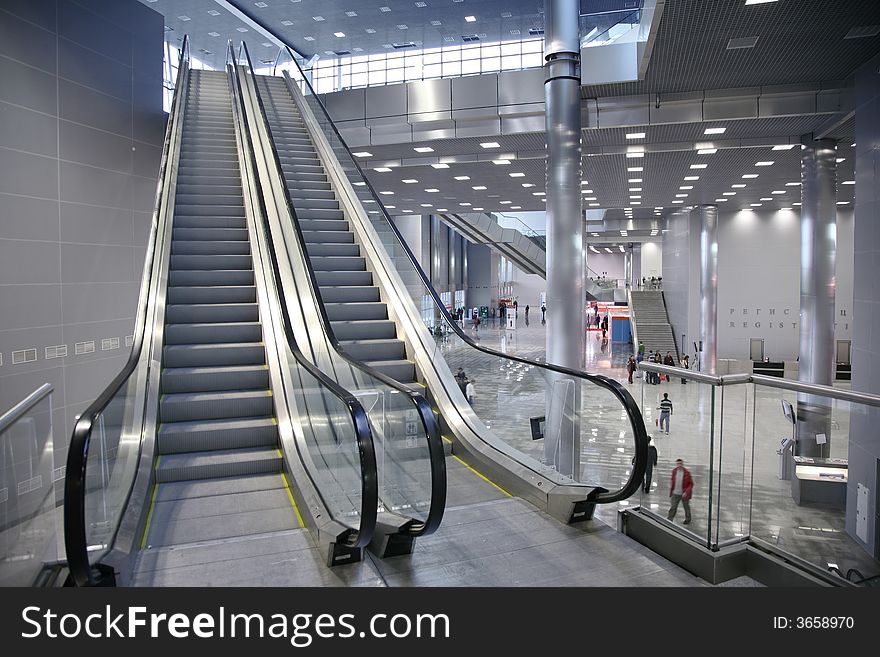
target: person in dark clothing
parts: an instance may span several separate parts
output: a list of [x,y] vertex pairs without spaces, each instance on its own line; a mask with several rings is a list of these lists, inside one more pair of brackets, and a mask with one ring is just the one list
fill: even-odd
[[545,321],[546,306],[542,304],[541,308],[542,318],[542,322]]
[[459,367],[455,375],[456,382],[460,388],[464,395],[468,381],[468,380],[463,368]]
[[[648,439],[648,458],[642,488],[644,493],[649,494],[651,493],[651,485],[653,473],[653,468],[657,465],[658,459],[658,452],[653,442],[653,438],[649,434]],[[634,465],[635,461],[635,457],[633,457],[632,462]]]
[[528,319],[529,317],[529,312],[530,308],[528,304],[525,307],[525,318]]
[[628,383],[633,384],[633,376],[635,372],[637,367],[635,358],[631,355],[629,358],[627,365],[628,379]]
[[[687,354],[685,354],[682,359],[681,366],[681,367],[685,369],[689,369],[689,358]],[[687,382],[686,378],[682,378],[681,381],[682,384],[686,384]]]
[[675,365],[673,355],[672,357],[671,352],[667,352],[667,354],[664,358],[663,363],[665,365],[674,367]]
[[605,339],[608,328],[608,319],[607,314],[603,319],[601,324],[602,336],[603,340]]

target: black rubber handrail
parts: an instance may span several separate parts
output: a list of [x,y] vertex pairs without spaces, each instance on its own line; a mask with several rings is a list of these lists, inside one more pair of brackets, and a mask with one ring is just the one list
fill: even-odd
[[627,499],[638,490],[643,481],[648,459],[648,438],[641,412],[632,395],[618,382],[603,375],[594,374],[504,353],[477,344],[464,332],[451,315],[389,215],[375,189],[345,141],[320,98],[315,92],[290,48],[285,46],[288,56],[295,65],[333,130],[361,177],[398,242],[429,293],[442,316],[464,342],[474,349],[493,356],[515,361],[575,378],[587,380],[609,390],[623,406],[632,426],[635,445],[635,462],[626,483],[614,492],[600,487],[595,487],[587,497],[588,501],[601,504],[612,503]]
[[[270,144],[276,169],[283,184],[285,200],[297,238],[299,249],[306,269],[311,293],[315,299],[324,332],[334,351],[351,366],[378,380],[409,398],[413,402],[426,433],[431,471],[431,503],[425,521],[412,521],[401,528],[400,532],[412,537],[424,536],[433,533],[441,524],[445,508],[447,484],[445,457],[439,425],[430,405],[424,396],[368,365],[351,357],[340,344],[333,331],[307,251],[305,238],[302,231],[273,137]],[[273,135],[247,46],[242,42],[249,72],[252,78],[261,116],[268,134]]]
[[[96,576],[89,562],[87,546],[85,508],[86,474],[91,433],[96,420],[137,368],[143,345],[148,318],[145,308],[143,320],[136,328],[131,353],[124,367],[111,382],[80,416],[75,425],[68,451],[64,489],[64,524],[65,546],[71,582],[77,586],[87,586],[96,583]],[[175,92],[167,123],[159,172],[154,213],[149,243],[146,254],[145,270],[143,279],[148,291],[152,277],[160,208],[163,201],[162,193],[169,168],[170,142],[174,127],[180,119],[180,93]],[[189,74],[189,39],[185,34],[181,47],[175,86],[183,83]],[[140,293],[143,300],[149,299],[149,291]],[[131,492],[131,485],[127,494],[126,504]]]
[[[322,372],[302,354],[296,341],[285,299],[285,294],[278,261],[274,250],[270,247],[268,251],[271,261],[276,293],[279,299],[287,345],[298,364],[307,371],[345,403],[353,422],[361,469],[361,498],[360,525],[358,530],[350,530],[344,544],[353,549],[368,546],[375,533],[378,511],[378,478],[375,448],[367,414],[359,400]],[[243,134],[249,146],[250,154],[250,164],[254,173],[252,183],[255,187],[263,227],[272,245],[271,229],[257,167],[252,133],[243,104],[244,97],[236,59],[231,40],[227,52],[227,64],[230,72],[234,103],[238,104]],[[306,468],[306,473],[310,478],[319,497],[323,498],[320,488]],[[233,62],[229,66],[230,56]]]

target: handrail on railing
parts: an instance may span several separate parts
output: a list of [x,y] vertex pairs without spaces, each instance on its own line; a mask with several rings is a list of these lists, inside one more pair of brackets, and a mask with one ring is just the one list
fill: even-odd
[[[69,447],[65,479],[64,510],[65,543],[70,574],[73,582],[80,587],[94,583],[94,576],[89,561],[87,548],[85,510],[85,481],[89,447],[92,429],[97,418],[136,369],[141,356],[146,329],[147,315],[146,309],[154,261],[151,255],[155,251],[161,200],[169,165],[168,159],[171,138],[175,123],[179,119],[180,91],[175,93],[167,122],[159,173],[150,237],[147,247],[144,270],[138,302],[138,310],[132,347],[129,358],[123,368],[105,389],[83,412],[76,423]],[[190,61],[188,35],[184,35],[181,47],[175,89],[183,79]]]
[[[431,408],[424,396],[368,365],[354,359],[345,352],[335,335],[321,295],[320,288],[308,257],[305,238],[302,232],[288,184],[283,175],[283,169],[274,140],[271,144],[276,173],[280,176],[285,196],[285,201],[297,239],[298,245],[308,276],[308,284],[316,305],[325,335],[335,352],[350,365],[387,385],[410,399],[415,406],[427,437],[432,476],[432,487],[431,504],[425,522],[411,522],[404,530],[407,535],[415,537],[431,534],[439,527],[445,510],[446,486],[445,456],[439,426]],[[254,87],[262,120],[270,133],[268,117],[246,44],[242,42],[249,70],[254,79]]]
[[[347,537],[346,546],[353,549],[365,547],[374,537],[378,508],[378,481],[375,449],[367,415],[360,401],[321,371],[302,354],[296,341],[287,305],[282,301],[286,298],[277,255],[270,247],[269,253],[276,290],[279,300],[287,345],[298,364],[329,389],[332,394],[345,402],[354,426],[362,476],[361,495],[360,526]],[[247,56],[247,50],[243,41],[240,47],[238,58],[234,53],[231,39],[227,51],[227,66],[231,55],[237,102],[243,102],[243,93],[237,63],[241,59],[242,47]],[[253,182],[259,202],[263,227],[270,239],[272,233],[259,176],[255,175]],[[250,146],[250,161],[256,175],[257,169],[252,134],[246,112],[241,111],[241,119],[244,133]],[[315,485],[316,492],[323,501],[323,496],[319,487]],[[250,59],[248,54],[247,59],[250,68]]]
[[295,65],[333,130],[375,201],[388,226],[430,295],[442,316],[464,342],[474,349],[493,356],[511,360],[575,378],[589,381],[610,391],[624,407],[633,430],[635,445],[635,460],[626,483],[616,491],[608,491],[598,486],[588,495],[587,501],[597,503],[611,503],[627,499],[640,488],[647,465],[648,455],[648,438],[641,412],[634,398],[619,382],[603,375],[593,374],[497,351],[476,343],[459,325],[453,318],[396,226],[391,220],[377,192],[338,130],[336,125],[319,96],[314,91],[290,49],[286,48],[289,58]]
[[0,435],[13,424],[44,398],[53,392],[54,388],[50,383],[44,383],[26,397],[16,404],[0,417]]

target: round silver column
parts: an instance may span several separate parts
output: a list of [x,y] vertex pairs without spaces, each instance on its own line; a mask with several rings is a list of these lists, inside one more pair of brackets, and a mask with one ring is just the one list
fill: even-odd
[[703,348],[700,360],[702,372],[709,374],[716,375],[717,349],[717,269],[718,247],[718,207],[713,205],[699,206],[700,220],[700,284],[701,298],[700,331]]
[[[546,357],[548,362],[576,369],[583,369],[585,353],[585,295],[584,220],[582,213],[580,188],[581,172],[581,126],[579,0],[545,0],[545,89],[547,150],[546,205],[547,234],[546,301],[547,312]],[[580,384],[566,377],[548,380],[545,462],[554,465],[561,473],[578,478],[580,473],[579,407]]]
[[[799,370],[799,381],[829,386],[833,384],[834,364],[834,334],[836,283],[835,275],[837,234],[836,221],[837,182],[836,143],[833,139],[805,141],[802,151],[801,173],[802,193],[801,220],[801,268]],[[830,453],[831,405],[827,399],[810,395],[798,395],[796,456],[827,457]]]

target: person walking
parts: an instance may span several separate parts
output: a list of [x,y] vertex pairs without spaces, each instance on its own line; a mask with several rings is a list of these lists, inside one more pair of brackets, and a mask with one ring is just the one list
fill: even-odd
[[639,341],[638,349],[638,353],[641,357],[642,358],[638,361],[641,362],[644,358],[644,357],[646,349],[643,341]]
[[673,402],[668,398],[668,393],[664,393],[663,398],[660,402],[660,408],[659,427],[662,432],[664,429],[664,421],[665,423],[665,432],[668,436],[669,432],[670,417],[673,411]]
[[605,339],[608,328],[608,316],[606,315],[603,319],[601,324],[602,336],[603,340]]
[[628,381],[629,384],[633,384],[633,376],[636,370],[637,365],[636,364],[636,360],[631,354],[627,363]]
[[465,372],[462,367],[459,367],[455,375],[456,382],[464,395],[466,387],[468,380]]
[[[689,369],[689,357],[686,353],[682,358],[681,367],[684,369]],[[686,378],[681,378],[681,384],[686,384],[687,382]]]
[[467,383],[465,393],[467,399],[472,407],[476,398],[474,382],[475,382],[475,379],[470,379]]
[[525,317],[527,321],[529,317],[529,315],[530,305],[529,307],[528,303],[525,307]]
[[691,524],[690,500],[693,492],[693,479],[689,470],[684,467],[684,463],[682,459],[676,459],[676,466],[672,471],[670,483],[670,508],[667,517],[668,521],[673,521],[677,513],[679,502],[683,505],[685,513],[684,525]]
[[543,303],[541,307],[542,318],[542,322],[546,321],[545,320],[546,307]]
[[[642,488],[644,493],[649,494],[651,493],[651,486],[654,466],[656,466],[658,461],[658,453],[653,441],[653,437],[649,435],[648,438],[648,455],[647,464],[644,476],[643,484]],[[633,457],[632,462],[634,465],[635,461],[635,457]]]

